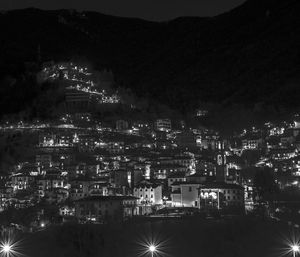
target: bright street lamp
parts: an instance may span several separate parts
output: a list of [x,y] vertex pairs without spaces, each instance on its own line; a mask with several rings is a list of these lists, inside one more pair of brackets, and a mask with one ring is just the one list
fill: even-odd
[[1,248],[3,248],[2,251],[6,253],[9,253],[11,250],[11,245],[7,244],[6,244]]
[[151,257],[155,256],[154,255],[154,252],[156,252],[156,246],[152,245],[150,245],[149,248],[150,254],[151,252]]
[[292,244],[291,249],[292,247],[293,257],[296,257],[296,252],[297,254],[300,250],[300,249],[299,245],[293,245]]
[[6,244],[2,244],[0,250],[1,255],[3,254],[5,256],[10,256],[10,255],[12,252],[12,246],[8,243],[4,243]]

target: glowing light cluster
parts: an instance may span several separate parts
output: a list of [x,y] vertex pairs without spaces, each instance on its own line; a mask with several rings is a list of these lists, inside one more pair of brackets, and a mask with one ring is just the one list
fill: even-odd
[[41,73],[43,80],[55,80],[61,78],[69,82],[70,85],[66,88],[87,93],[94,97],[96,101],[100,103],[114,104],[120,102],[120,97],[116,94],[109,95],[106,90],[97,88],[98,84],[93,78],[93,73],[89,72],[88,67],[82,67],[73,63],[62,63],[64,64],[53,65],[49,67],[44,68]]

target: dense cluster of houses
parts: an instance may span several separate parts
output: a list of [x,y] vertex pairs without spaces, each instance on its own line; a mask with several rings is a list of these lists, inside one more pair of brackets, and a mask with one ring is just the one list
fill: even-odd
[[[243,168],[251,166],[257,168],[270,167],[276,175],[276,181],[281,188],[298,185],[300,173],[300,156],[298,152],[300,148],[300,123],[266,124],[262,129],[253,128],[227,139],[221,138],[218,132],[201,128],[172,127],[171,119],[160,119],[153,121],[133,121],[117,120],[113,126],[100,126],[89,114],[81,113],[76,115],[89,126],[80,126],[73,122],[72,126],[64,124],[57,126],[34,129],[30,135],[38,140],[34,150],[34,160],[14,164],[9,170],[3,172],[0,178],[0,206],[1,212],[9,207],[24,208],[35,205],[42,201],[58,206],[62,217],[70,216],[82,221],[99,222],[105,220],[120,220],[137,215],[149,215],[163,208],[194,208],[200,211],[215,210],[250,210],[255,201],[253,179],[243,175]],[[243,156],[245,152],[259,152],[259,158],[252,165]],[[4,133],[22,133],[22,129],[16,128]],[[70,115],[62,119],[70,121]]]

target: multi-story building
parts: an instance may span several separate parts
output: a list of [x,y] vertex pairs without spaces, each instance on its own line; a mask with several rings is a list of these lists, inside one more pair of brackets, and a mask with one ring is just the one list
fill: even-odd
[[211,183],[183,182],[179,182],[171,185],[172,189],[171,197],[173,206],[189,207],[193,207],[201,209],[212,208],[220,209],[233,206],[237,207],[244,208],[244,188],[240,186],[235,184],[221,183]]
[[38,193],[39,197],[44,197],[48,191],[49,192],[58,189],[64,189],[68,190],[70,187],[70,186],[65,178],[61,176],[55,175],[43,175],[45,176],[40,176],[37,180],[38,189]]
[[79,135],[79,143],[78,141],[79,151],[82,152],[91,152],[95,150],[96,143],[96,139],[94,135],[86,134],[83,134]]
[[170,174],[167,179],[168,183],[168,187],[171,188],[172,184],[175,183],[179,183],[186,182],[186,176],[185,172],[175,172],[177,173]]
[[253,150],[260,149],[262,147],[263,143],[263,139],[259,137],[247,137],[242,140],[242,145],[243,149],[248,150]]
[[171,186],[171,201],[173,206],[180,207],[194,207],[199,208],[199,192],[200,184],[197,182],[174,182]]
[[292,147],[287,147],[289,148],[281,148],[271,149],[269,153],[270,157],[274,160],[287,160],[298,156],[298,150],[296,148]]
[[30,189],[33,185],[34,181],[34,177],[27,173],[20,173],[13,175],[11,178],[11,185],[13,189],[13,191],[26,190]]
[[117,154],[124,153],[124,142],[109,142],[107,145],[107,151],[111,154]]
[[188,171],[188,169],[186,166],[167,164],[158,164],[156,165],[151,165],[151,173],[154,178],[157,179],[163,180],[167,178],[173,174],[174,173],[182,172],[184,173]]
[[171,124],[171,120],[169,119],[159,119],[155,121],[155,130],[159,131],[163,131],[167,132],[171,131],[172,127]]
[[75,202],[75,216],[80,220],[96,222],[107,221],[120,221],[138,214],[137,206],[137,202],[138,198],[131,196],[92,196],[85,198],[81,199]]
[[157,184],[155,184],[148,182],[143,182],[136,186],[135,186],[133,190],[133,194],[134,196],[139,198],[138,202],[139,204],[152,205],[161,205],[162,203],[162,186]]
[[245,195],[244,194],[244,188],[241,186],[236,184],[220,183],[207,183],[200,187],[200,208],[209,208],[207,209],[213,208],[222,209],[232,207],[238,208],[244,210],[245,206],[244,199]]

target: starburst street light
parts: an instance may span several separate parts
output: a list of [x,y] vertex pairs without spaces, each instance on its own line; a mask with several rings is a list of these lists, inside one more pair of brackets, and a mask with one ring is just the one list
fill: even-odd
[[1,243],[0,252],[1,256],[10,256],[12,252],[12,245],[8,243]]
[[166,236],[162,236],[159,234],[145,233],[140,235],[139,234],[139,239],[136,241],[137,245],[137,256],[140,257],[168,257],[169,255],[167,251],[171,246],[170,243],[170,238],[163,238]]
[[2,251],[5,253],[9,254],[11,250],[11,245],[7,244],[6,244],[2,246]]
[[22,256],[22,255],[19,250],[20,250],[20,241],[16,241],[11,238],[8,238],[8,239],[0,241],[0,257],[17,257]]
[[300,249],[300,246],[298,245],[293,245],[292,244],[291,249],[293,253],[293,257],[296,257],[296,253],[299,253]]
[[150,254],[151,252],[151,257],[153,257],[155,252],[156,252],[156,246],[154,245],[150,245],[149,248]]

